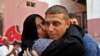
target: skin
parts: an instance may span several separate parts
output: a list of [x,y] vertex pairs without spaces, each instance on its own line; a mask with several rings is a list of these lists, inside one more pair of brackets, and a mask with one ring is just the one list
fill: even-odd
[[72,24],[79,25],[78,20],[76,18],[72,18],[68,20],[70,21],[69,22]]
[[9,41],[7,37],[6,36],[3,40],[3,45],[7,46],[9,50]]
[[50,39],[57,40],[61,39],[61,38],[64,34],[66,31],[66,30],[70,25],[70,24],[66,19],[65,21],[66,17],[65,19],[64,14],[47,14],[45,18],[45,25],[46,31],[48,35],[50,38]]
[[45,29],[43,21],[38,17],[36,17],[36,25],[39,38],[41,38],[45,36]]
[[[1,41],[3,41],[3,45],[7,46],[8,50],[9,48],[9,41],[7,37],[3,37],[5,38]],[[11,54],[15,54],[13,55],[16,56],[16,51],[15,53],[16,50],[14,46],[12,50],[10,53],[6,54],[6,56],[11,56]]]

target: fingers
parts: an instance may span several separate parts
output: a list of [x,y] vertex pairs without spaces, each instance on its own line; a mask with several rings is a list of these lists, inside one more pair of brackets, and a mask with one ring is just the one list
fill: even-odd
[[26,51],[28,55],[31,55],[30,51],[29,53],[29,49],[28,47]]
[[24,50],[23,56],[35,56],[39,56],[35,50],[32,50],[32,55],[31,54],[29,51],[29,48],[25,49],[27,50]]
[[30,53],[28,48],[25,50],[24,51],[23,56],[32,56],[31,53]]
[[32,56],[39,56],[35,50],[32,50]]
[[24,51],[23,56],[27,56],[27,54],[25,50]]

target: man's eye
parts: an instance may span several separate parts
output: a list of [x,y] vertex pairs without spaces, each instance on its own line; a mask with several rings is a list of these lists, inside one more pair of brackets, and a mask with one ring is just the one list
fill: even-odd
[[53,22],[54,27],[55,26],[59,26],[61,24],[58,22]]

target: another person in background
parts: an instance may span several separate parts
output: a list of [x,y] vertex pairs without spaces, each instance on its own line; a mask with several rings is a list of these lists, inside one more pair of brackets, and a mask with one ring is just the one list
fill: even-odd
[[[99,50],[97,42],[93,39],[92,38],[89,34],[85,33],[85,36],[83,38],[83,42],[85,50],[85,55],[83,56],[100,56],[100,54],[97,52],[100,52],[100,48]],[[77,16],[78,15],[72,14],[70,12],[69,17],[70,19],[69,20],[71,24],[79,25],[78,19]]]
[[21,43],[16,40],[15,40],[12,45],[16,48],[16,50],[17,56],[18,56],[18,55],[20,52],[21,50],[21,46],[20,48],[21,44]]
[[74,14],[70,13],[69,12],[69,17],[70,19],[69,20],[71,24],[79,25],[78,18],[77,19],[78,16]]
[[14,46],[10,44],[8,38],[7,37],[3,37],[2,40],[3,45],[0,47],[0,56],[17,56],[16,49],[17,48],[13,47]]
[[[49,44],[50,43],[53,41],[48,39],[47,41],[46,38],[46,34],[44,26],[44,22],[45,22],[43,18],[41,18],[43,17],[37,14],[32,14],[28,16],[25,20],[23,24],[23,28],[22,37],[22,42],[21,46],[22,50],[19,55],[20,56],[24,55],[22,54],[24,53],[25,56],[25,53],[27,54],[29,54],[25,52],[23,51],[28,51],[26,50],[28,47],[29,51],[30,53],[32,50],[35,51],[33,50],[37,51],[37,52],[39,56],[42,52]],[[27,56],[28,55],[26,55],[26,56]]]
[[79,28],[73,25],[70,25],[70,24],[69,20],[68,22],[69,16],[67,9],[63,6],[59,5],[55,5],[47,9],[47,11],[45,13],[45,26],[47,34],[48,35],[50,39],[55,40],[51,43],[50,44],[42,53],[41,56],[82,56],[84,54],[84,50],[83,46],[82,37],[84,36],[84,32],[83,29],[80,28],[80,30],[78,30]]

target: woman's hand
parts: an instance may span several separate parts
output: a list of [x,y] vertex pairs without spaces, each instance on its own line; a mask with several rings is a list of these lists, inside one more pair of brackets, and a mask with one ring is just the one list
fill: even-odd
[[37,52],[34,50],[32,50],[32,53],[30,53],[28,47],[27,50],[24,50],[23,56],[38,56]]

